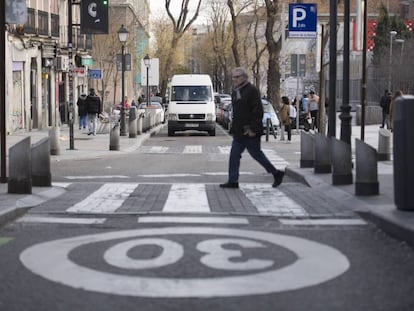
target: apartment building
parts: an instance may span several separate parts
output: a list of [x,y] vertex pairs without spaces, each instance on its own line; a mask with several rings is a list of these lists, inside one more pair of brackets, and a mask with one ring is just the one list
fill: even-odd
[[[94,61],[93,40],[106,40],[96,35],[82,33],[80,27],[80,18],[81,0],[27,0],[16,1],[8,0],[5,4],[11,6],[22,1],[26,3],[27,11],[27,18],[25,24],[7,23],[10,10],[6,10],[5,48],[6,52],[6,131],[10,133],[20,130],[42,129],[59,125],[69,121],[69,92],[73,91],[74,110],[73,115],[76,123],[76,101],[81,92],[88,92],[89,86],[97,82],[89,78],[88,72],[90,68],[96,67]],[[114,10],[109,10],[109,24],[125,22],[116,18],[110,13],[126,9],[133,13],[124,16],[130,24],[135,26],[130,30],[133,43],[130,51],[134,58],[141,57],[148,44],[149,5],[147,0],[113,0],[108,3],[110,8],[114,6]],[[72,9],[72,37],[73,89],[69,89],[68,24],[69,2]],[[134,66],[131,76],[131,88],[135,89],[137,81],[139,67]],[[108,61],[116,63],[116,57]],[[109,27],[110,31],[114,31],[115,27]]]

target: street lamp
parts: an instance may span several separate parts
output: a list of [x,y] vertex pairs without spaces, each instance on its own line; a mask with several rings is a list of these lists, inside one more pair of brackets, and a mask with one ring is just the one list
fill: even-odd
[[388,90],[391,91],[391,81],[392,63],[392,47],[393,39],[397,34],[397,32],[393,30],[394,31],[390,31],[390,47],[389,60],[389,64],[388,81]]
[[126,136],[126,125],[125,104],[125,51],[125,43],[126,43],[128,39],[129,33],[126,28],[125,29],[123,23],[118,31],[118,36],[122,46],[122,53],[121,55],[122,59],[121,64],[122,62],[121,75],[121,90],[122,96],[121,105],[120,136]]
[[147,53],[143,60],[146,67],[146,90],[147,106],[151,105],[150,104],[149,84],[149,69],[151,65],[151,59]]
[[399,39],[395,39],[395,42],[399,43],[400,45],[401,43],[400,59],[401,63],[402,61],[403,56],[404,44],[405,40],[400,38]]

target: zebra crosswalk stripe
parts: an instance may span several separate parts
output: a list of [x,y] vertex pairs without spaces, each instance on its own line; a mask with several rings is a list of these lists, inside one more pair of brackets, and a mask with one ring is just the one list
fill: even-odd
[[138,185],[137,183],[107,183],[94,192],[85,199],[79,202],[68,209],[67,208],[67,212],[71,212],[78,213],[82,212],[87,213],[109,213],[114,212],[120,207],[121,207],[126,198],[130,195]]
[[199,212],[206,213],[210,212],[210,209],[206,193],[205,184],[173,184],[170,191],[166,202],[163,209],[164,212]]

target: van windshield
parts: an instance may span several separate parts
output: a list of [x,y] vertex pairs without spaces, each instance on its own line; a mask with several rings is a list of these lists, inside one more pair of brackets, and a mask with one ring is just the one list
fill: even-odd
[[171,96],[171,100],[174,101],[210,101],[212,100],[212,96],[211,87],[207,86],[173,86],[172,89]]

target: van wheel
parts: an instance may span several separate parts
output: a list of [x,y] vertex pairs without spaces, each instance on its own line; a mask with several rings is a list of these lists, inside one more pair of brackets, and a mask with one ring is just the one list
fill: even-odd
[[215,128],[214,130],[209,131],[209,135],[211,136],[215,136],[216,134]]
[[168,136],[174,136],[174,131],[169,129],[168,130]]

